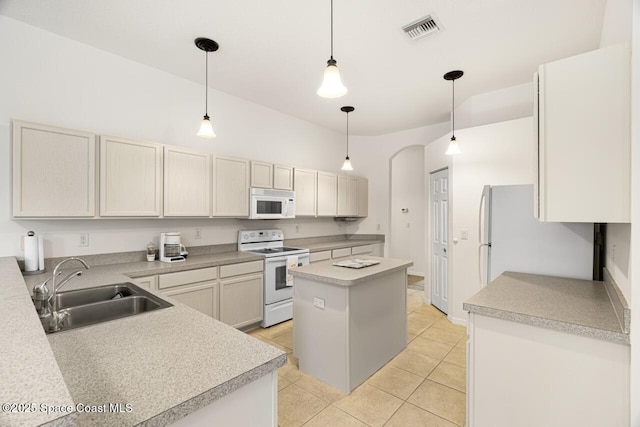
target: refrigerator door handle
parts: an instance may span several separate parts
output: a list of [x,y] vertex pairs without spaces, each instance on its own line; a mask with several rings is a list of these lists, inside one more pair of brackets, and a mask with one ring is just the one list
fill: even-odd
[[483,245],[482,238],[482,231],[483,227],[482,226],[483,210],[484,202],[486,195],[485,191],[483,190],[481,197],[479,206],[478,223],[478,241],[479,245]]
[[485,283],[483,276],[482,266],[483,262],[482,253],[482,248],[486,246],[487,249],[491,247],[491,244],[483,243],[481,243],[478,247],[478,269],[480,285],[481,288],[485,286],[485,285],[489,283]]

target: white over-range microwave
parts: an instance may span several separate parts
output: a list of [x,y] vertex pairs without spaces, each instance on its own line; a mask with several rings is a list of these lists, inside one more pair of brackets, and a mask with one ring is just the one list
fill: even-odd
[[270,219],[295,218],[295,192],[291,191],[274,190],[257,188],[250,188],[250,219]]

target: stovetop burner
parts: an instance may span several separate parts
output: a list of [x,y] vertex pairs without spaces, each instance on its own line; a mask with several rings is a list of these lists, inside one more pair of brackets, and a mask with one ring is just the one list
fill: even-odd
[[250,251],[252,252],[264,254],[281,253],[294,251],[298,251],[302,250],[298,248],[282,247],[278,247],[276,248],[256,249]]

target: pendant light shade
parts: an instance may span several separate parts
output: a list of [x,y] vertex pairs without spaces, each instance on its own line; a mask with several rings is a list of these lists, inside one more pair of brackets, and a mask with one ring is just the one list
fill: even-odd
[[218,43],[208,38],[197,38],[194,42],[197,47],[205,52],[205,114],[201,122],[199,130],[196,135],[199,137],[208,138],[215,138],[216,136],[208,112],[208,53],[217,51],[219,47]]
[[347,150],[346,157],[343,163],[341,170],[346,171],[352,171],[353,169],[349,156],[349,150],[348,152],[349,142],[349,113],[355,110],[355,108],[351,106],[343,106],[342,108],[341,106],[341,111],[345,112],[347,115],[347,126],[346,130],[347,144]]
[[451,139],[449,143],[447,151],[444,153],[447,155],[455,155],[461,153],[458,143],[455,136],[455,80],[456,80],[463,76],[464,72],[459,70],[455,70],[447,73],[443,76],[444,79],[452,81],[452,108],[451,112],[452,120],[452,134]]
[[331,0],[331,51],[330,58],[327,62],[327,66],[325,69],[321,86],[317,91],[318,95],[325,98],[336,98],[344,96],[349,91],[342,83],[339,70],[337,66],[337,62],[333,57],[333,0]]

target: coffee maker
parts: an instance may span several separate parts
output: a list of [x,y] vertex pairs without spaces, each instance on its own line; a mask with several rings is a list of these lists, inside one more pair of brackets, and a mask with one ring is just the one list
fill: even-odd
[[162,262],[167,262],[171,263],[176,262],[181,262],[185,261],[186,247],[180,243],[180,232],[163,232],[160,236],[159,260]]

